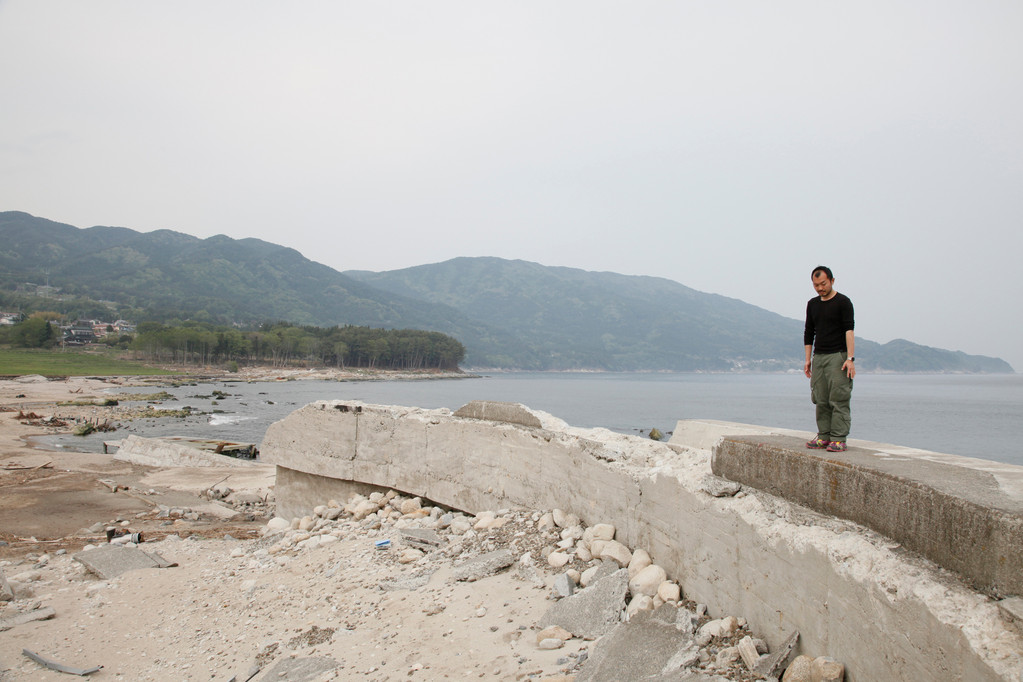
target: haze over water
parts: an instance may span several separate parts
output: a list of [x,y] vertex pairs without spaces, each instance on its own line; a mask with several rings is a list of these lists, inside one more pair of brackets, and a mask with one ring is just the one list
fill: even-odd
[[[810,431],[815,427],[808,380],[800,374],[684,374],[532,373],[492,373],[477,379],[409,381],[298,381],[251,383],[221,382],[168,389],[179,400],[166,402],[162,407],[179,408],[187,404],[208,413],[185,419],[140,420],[119,431],[87,442],[90,449],[102,448],[102,440],[114,440],[132,433],[144,436],[181,436],[260,443],[268,425],[311,401],[334,399],[434,408],[456,408],[477,399],[517,402],[549,413],[576,427],[603,427],[622,433],[637,433],[654,427],[668,433],[679,419],[704,418]],[[1023,375],[920,375],[860,374],[855,381],[852,407],[853,421],[850,437],[1023,465],[1023,450],[1016,430],[1023,421]],[[82,438],[66,437],[60,440],[69,448],[83,445]],[[215,389],[229,395],[215,399],[210,397]]]

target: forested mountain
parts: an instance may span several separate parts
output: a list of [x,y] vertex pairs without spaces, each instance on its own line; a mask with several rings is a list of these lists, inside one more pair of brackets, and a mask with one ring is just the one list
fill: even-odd
[[[0,212],[0,295],[19,289],[34,293],[39,287],[24,287],[25,283],[50,284],[64,300],[63,311],[74,317],[119,317],[136,321],[195,320],[214,323],[250,325],[279,320],[305,325],[349,325],[441,331],[459,339],[463,344],[501,348],[516,342],[510,335],[483,326],[448,306],[431,304],[371,287],[303,257],[298,251],[255,239],[234,240],[222,235],[203,239],[167,230],[144,233],[117,227],[78,228],[17,212]],[[58,306],[42,302],[27,305],[48,310]]]
[[543,266],[535,263],[489,258],[458,258],[443,263],[381,273],[353,271],[344,274],[390,292],[401,292],[430,302],[446,304],[487,325],[511,331],[532,348],[533,361],[538,369],[568,369],[603,368],[615,370],[661,369],[683,371],[732,369],[739,365],[771,369],[790,367],[802,352],[800,323],[734,299],[699,292],[667,279]]
[[[699,292],[667,279],[593,272],[496,258],[458,258],[442,263],[380,273],[357,271],[342,273],[308,260],[294,250],[254,239],[235,240],[222,236],[201,239],[166,230],[142,234],[125,228],[97,227],[80,229],[17,212],[0,213],[0,307],[11,301],[28,308],[54,309],[57,291],[66,307],[99,301],[125,319],[162,321],[192,319],[222,323],[251,324],[274,319],[319,326],[351,325],[432,330],[452,335],[466,346],[465,366],[546,370],[572,369],[722,371],[735,369],[786,370],[802,367],[801,323],[728,297]],[[924,347],[901,340],[882,345],[858,339],[857,352],[862,370],[1012,372],[1003,360]],[[33,302],[31,289],[45,298]],[[50,289],[23,286],[49,283]]]
[[[755,370],[783,370],[803,367],[802,322],[779,315],[735,299],[699,292],[671,280],[539,265],[534,263],[493,258],[458,258],[441,263],[379,273],[352,271],[344,273],[379,288],[450,306],[487,325],[513,332],[532,347],[532,357],[540,369],[603,368],[615,370],[664,369],[677,371],[750,369]],[[899,339],[883,345],[857,338],[858,366],[867,371],[915,371],[1012,372],[1011,366],[999,359],[927,347]]]

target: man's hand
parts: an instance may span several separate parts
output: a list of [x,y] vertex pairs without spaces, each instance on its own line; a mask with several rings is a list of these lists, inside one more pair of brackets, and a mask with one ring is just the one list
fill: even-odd
[[811,378],[811,360],[806,360],[804,364],[804,373],[807,378]]
[[854,361],[847,359],[843,364],[841,369],[845,371],[848,378],[852,379],[855,377],[856,371]]

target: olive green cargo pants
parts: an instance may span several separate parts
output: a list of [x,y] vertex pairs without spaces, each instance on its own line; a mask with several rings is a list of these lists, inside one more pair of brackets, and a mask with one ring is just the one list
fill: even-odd
[[811,393],[812,401],[816,406],[816,418],[818,435],[825,440],[844,442],[849,434],[851,422],[850,404],[853,382],[841,368],[848,356],[846,352],[826,354],[814,354],[812,358],[811,371]]

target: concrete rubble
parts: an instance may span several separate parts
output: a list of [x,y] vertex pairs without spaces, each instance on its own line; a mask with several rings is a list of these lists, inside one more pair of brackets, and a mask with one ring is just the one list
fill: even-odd
[[[593,641],[591,657],[586,647],[574,661],[567,661],[563,672],[577,680],[665,679],[692,681],[768,679],[754,671],[769,658],[765,641],[751,637],[744,619],[732,617],[711,620],[705,606],[683,601],[678,587],[642,548],[633,551],[614,541],[615,529],[609,523],[585,529],[577,517],[558,510],[546,513],[502,510],[472,516],[428,506],[415,497],[413,506],[395,491],[353,495],[343,506],[335,501],[316,507],[314,515],[288,520],[277,517],[268,523],[258,549],[274,556],[287,551],[314,551],[357,527],[379,535],[391,531],[396,544],[389,549],[402,564],[408,549],[418,552],[415,564],[423,567],[421,579],[388,584],[385,589],[421,589],[441,566],[450,563],[449,581],[476,581],[508,569],[528,581],[529,570],[541,569],[547,580],[541,581],[553,602],[546,614],[535,624],[537,648],[559,649],[569,640]],[[739,653],[743,642],[753,650],[745,659]],[[571,553],[568,563],[555,557]],[[557,590],[558,583],[573,586]]]
[[[556,510],[549,512],[502,509],[469,516],[388,490],[318,506],[314,514],[290,520],[276,517],[268,522],[257,540],[203,542],[207,553],[229,552],[231,558],[262,570],[263,580],[247,579],[249,599],[277,571],[287,571],[293,557],[328,581],[355,567],[329,562],[330,546],[361,537],[367,556],[392,568],[376,585],[382,593],[424,592],[465,581],[485,581],[506,573],[528,590],[543,590],[551,604],[538,622],[525,623],[507,633],[505,643],[525,665],[524,649],[556,652],[558,669],[539,679],[588,680],[641,679],[708,681],[765,679],[749,670],[766,658],[766,644],[751,633],[742,617],[723,616],[712,620],[705,606],[686,601],[676,585],[642,548],[628,548],[615,541],[615,528],[608,524],[585,528],[575,516]],[[155,543],[144,543],[147,553],[134,546],[105,545],[68,556],[26,556],[32,567],[7,565],[12,585],[68,583],[100,596],[131,574],[160,565],[160,556],[151,550],[176,551],[182,544],[199,545],[172,536]],[[247,679],[245,671],[261,670],[254,679],[318,680],[347,679],[342,656],[334,648],[360,621],[347,619],[345,628],[317,626],[265,642],[249,662],[238,668],[236,679]],[[31,597],[7,603],[0,616],[29,618],[43,606]],[[450,605],[441,600],[428,607],[427,616],[444,613]],[[384,550],[374,549],[380,539],[391,540]],[[571,585],[563,597],[554,585]],[[421,669],[411,662],[408,676]],[[215,583],[226,576],[208,573]],[[372,677],[371,666],[359,671]]]

